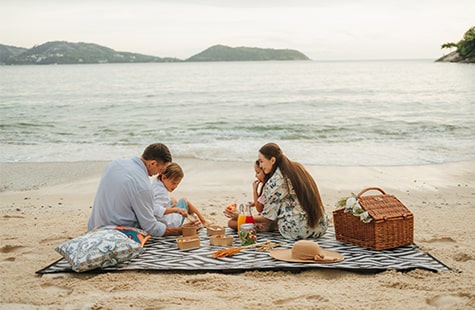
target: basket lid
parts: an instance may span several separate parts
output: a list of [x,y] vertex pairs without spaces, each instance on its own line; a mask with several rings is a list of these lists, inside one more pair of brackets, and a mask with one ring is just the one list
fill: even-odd
[[[384,220],[395,218],[403,218],[412,217],[413,215],[395,196],[387,194],[383,191],[378,188],[370,188],[365,190],[364,190],[358,194],[357,199],[362,208],[369,213],[369,214],[375,221]],[[373,189],[378,190],[384,194],[378,195],[371,195],[361,196],[365,192]]]

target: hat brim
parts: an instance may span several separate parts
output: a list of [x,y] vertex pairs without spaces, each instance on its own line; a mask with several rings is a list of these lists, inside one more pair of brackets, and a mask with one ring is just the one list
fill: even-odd
[[321,249],[321,255],[324,257],[320,260],[309,259],[309,260],[296,259],[292,257],[292,249],[281,249],[277,250],[273,250],[268,254],[275,259],[283,261],[291,262],[312,263],[330,263],[339,262],[344,260],[344,256],[337,252],[329,250]]

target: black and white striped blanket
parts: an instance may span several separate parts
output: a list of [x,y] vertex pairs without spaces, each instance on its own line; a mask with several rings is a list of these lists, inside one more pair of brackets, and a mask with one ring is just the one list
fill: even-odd
[[[209,239],[204,228],[200,232],[201,244],[200,248],[185,250],[178,249],[175,237],[151,238],[145,246],[145,251],[138,258],[113,266],[100,269],[100,271],[143,270],[166,271],[242,272],[252,270],[277,270],[298,271],[307,269],[320,268],[340,269],[358,272],[379,272],[387,270],[407,271],[418,268],[434,271],[446,271],[451,269],[429,254],[424,252],[414,244],[388,250],[375,251],[335,240],[334,227],[329,227],[327,233],[316,241],[322,248],[329,249],[342,253],[345,257],[344,261],[333,263],[294,263],[276,260],[269,256],[269,252],[260,252],[253,248],[243,250],[233,256],[216,259],[210,257],[212,253],[225,247],[210,246]],[[36,272],[40,274],[63,272],[72,272],[71,265],[63,258]],[[291,248],[293,243],[284,239],[277,233],[258,233],[258,242],[269,240],[275,243],[288,243],[282,247]],[[239,239],[234,231],[227,229],[226,233],[234,236],[234,242],[232,246],[240,246]]]

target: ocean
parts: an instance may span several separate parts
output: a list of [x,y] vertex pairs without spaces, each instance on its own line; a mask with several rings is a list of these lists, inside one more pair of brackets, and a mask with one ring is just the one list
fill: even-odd
[[268,142],[277,142],[291,159],[305,164],[347,166],[375,166],[420,165],[462,161],[475,159],[475,64],[436,63],[431,60],[395,60],[391,61],[350,61],[232,62],[20,66],[0,66],[0,162],[42,162],[110,160],[139,155],[149,143],[160,142],[167,144],[174,156],[221,161],[254,161],[257,157],[258,148]]

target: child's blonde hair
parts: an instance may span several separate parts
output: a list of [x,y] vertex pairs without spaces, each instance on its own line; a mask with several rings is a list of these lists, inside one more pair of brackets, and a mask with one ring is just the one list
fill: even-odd
[[184,177],[184,173],[182,169],[177,163],[173,162],[172,162],[165,168],[159,176],[159,177],[161,181],[161,177],[164,176],[168,179],[174,180],[181,179]]

